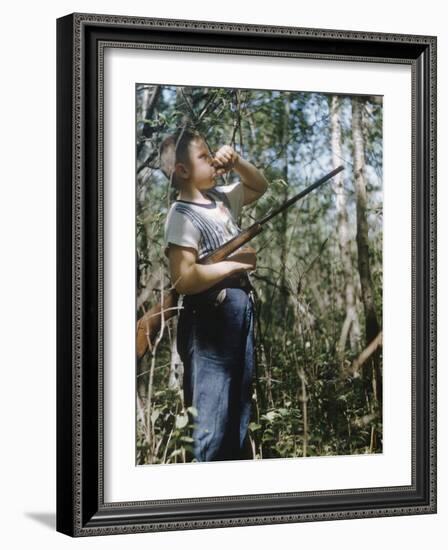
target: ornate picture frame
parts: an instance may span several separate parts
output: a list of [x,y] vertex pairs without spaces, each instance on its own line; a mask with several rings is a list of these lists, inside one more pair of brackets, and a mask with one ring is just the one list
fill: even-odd
[[[436,513],[436,38],[431,36],[392,34],[196,21],[85,14],[71,14],[57,21],[57,360],[57,530],[71,536],[82,536],[279,523]],[[410,484],[389,486],[230,495],[168,499],[152,498],[150,488],[145,500],[105,501],[104,456],[104,402],[105,398],[104,357],[104,215],[104,53],[107,48],[166,51],[175,56],[177,52],[198,52],[280,58],[403,65],[411,68],[411,181],[412,258],[411,383],[412,435]]]

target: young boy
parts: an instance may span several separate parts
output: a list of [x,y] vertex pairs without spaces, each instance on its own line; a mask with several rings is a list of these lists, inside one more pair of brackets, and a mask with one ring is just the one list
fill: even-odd
[[[186,406],[193,406],[197,411],[193,433],[195,459],[202,461],[241,459],[251,413],[251,387],[254,359],[253,320],[253,302],[250,294],[251,286],[247,273],[256,267],[255,251],[250,248],[237,252],[226,260],[210,265],[197,264],[198,260],[240,232],[236,222],[242,207],[258,199],[267,189],[267,181],[257,168],[242,158],[229,145],[221,146],[213,159],[200,133],[184,130],[166,138],[160,146],[161,167],[179,192],[178,197],[169,210],[165,225],[165,242],[172,282],[181,296],[183,307],[179,316],[177,342],[178,351],[184,365],[183,388]],[[242,180],[227,186],[214,186],[216,177],[230,170],[235,170]]]

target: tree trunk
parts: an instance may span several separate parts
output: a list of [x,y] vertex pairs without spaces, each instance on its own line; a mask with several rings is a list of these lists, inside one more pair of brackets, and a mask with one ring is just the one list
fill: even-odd
[[[356,197],[357,227],[358,268],[360,277],[362,296],[365,314],[366,344],[369,345],[377,336],[380,330],[375,307],[372,281],[371,276],[369,256],[368,227],[366,212],[367,202],[365,175],[364,140],[362,130],[362,99],[354,97],[352,101],[352,121],[353,143],[354,170]],[[372,386],[374,402],[380,408],[382,400],[382,378],[379,349],[377,350],[366,363],[363,373],[367,384]]]
[[[287,303],[286,266],[288,252],[287,248],[288,208],[281,213],[280,242],[280,311],[284,313],[285,324],[287,322],[286,307]],[[281,122],[281,144],[283,152],[283,161],[282,174],[284,182],[288,182],[288,152],[289,130],[290,104],[290,96],[289,92],[285,92],[283,118]],[[284,185],[283,203],[288,199],[288,186]]]
[[[356,309],[356,304],[355,291],[353,279],[353,269],[350,251],[350,244],[346,194],[342,174],[340,173],[333,178],[336,195],[336,203],[339,247],[343,272],[345,292],[345,305],[346,313],[337,348],[340,355],[342,356],[345,350],[347,337],[349,337],[351,351],[356,353],[359,349],[360,331],[358,315]],[[340,100],[338,96],[332,96],[331,101],[331,140],[332,160],[333,168],[337,168],[341,163],[342,154],[340,112]]]

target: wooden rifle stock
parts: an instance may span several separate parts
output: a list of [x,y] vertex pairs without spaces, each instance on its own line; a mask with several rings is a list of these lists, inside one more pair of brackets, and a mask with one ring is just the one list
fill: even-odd
[[[161,328],[162,322],[162,313],[164,322],[168,320],[177,314],[177,304],[179,295],[175,289],[171,288],[163,297],[163,301],[152,308],[139,319],[137,323],[136,351],[138,360],[143,357],[148,348],[151,352],[156,337]],[[259,223],[255,223],[247,229],[236,236],[209,254],[198,260],[198,264],[208,265],[222,261],[229,257],[246,243],[262,231],[262,227]]]
[[216,263],[224,260],[262,231],[262,226],[258,223],[256,223],[251,226],[222,245],[217,249],[200,259],[198,263],[205,265]]
[[162,312],[164,321],[167,321],[177,313],[177,304],[179,295],[173,287],[163,297],[163,310],[162,307],[162,302],[153,307],[137,321],[136,352],[138,360],[144,355],[147,349],[152,350],[155,339],[160,330],[162,322]]

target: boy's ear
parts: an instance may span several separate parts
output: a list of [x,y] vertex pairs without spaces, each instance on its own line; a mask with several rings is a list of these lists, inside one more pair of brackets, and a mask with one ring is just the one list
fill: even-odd
[[176,163],[174,169],[177,178],[183,179],[187,179],[189,176],[189,170],[185,164],[183,163]]

